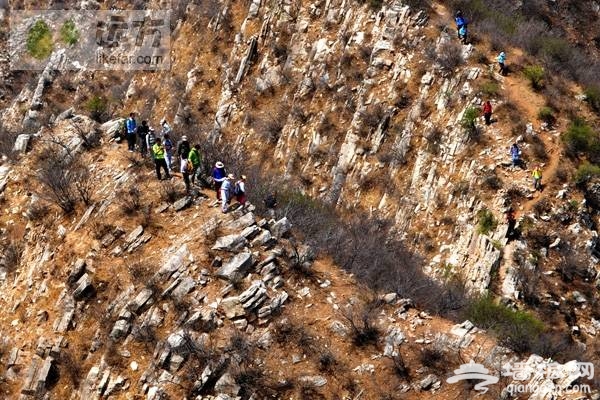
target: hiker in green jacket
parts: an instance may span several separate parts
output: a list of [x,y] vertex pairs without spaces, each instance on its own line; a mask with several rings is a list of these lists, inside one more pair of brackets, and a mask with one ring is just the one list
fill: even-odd
[[195,184],[196,179],[200,180],[199,173],[200,175],[201,158],[200,151],[200,145],[196,144],[190,151],[188,156],[188,160],[192,165],[192,170],[190,174],[191,180],[191,185]]

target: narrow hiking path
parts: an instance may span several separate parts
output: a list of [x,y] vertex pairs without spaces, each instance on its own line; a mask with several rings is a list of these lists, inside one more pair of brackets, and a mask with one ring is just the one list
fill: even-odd
[[[545,104],[545,100],[543,96],[533,91],[530,87],[526,79],[521,76],[511,75],[504,78],[504,83],[505,95],[508,100],[515,104],[527,122],[533,123],[538,120],[537,116],[539,111]],[[555,137],[548,131],[541,131],[538,126],[537,134],[544,144],[547,154],[548,160],[542,164],[542,172],[543,176],[542,183],[547,190],[555,179],[561,157],[561,147],[560,143],[554,142]],[[544,192],[535,192],[534,197],[523,204],[520,210],[515,210],[516,218],[528,212],[539,202],[548,196],[548,191]],[[555,131],[561,132],[565,127],[565,121],[559,120],[554,128]],[[529,168],[525,171],[528,175],[527,179],[531,180],[531,171],[534,164],[529,162]]]

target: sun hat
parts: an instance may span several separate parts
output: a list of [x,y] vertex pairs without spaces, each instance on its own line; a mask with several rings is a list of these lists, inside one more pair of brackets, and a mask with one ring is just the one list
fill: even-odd
[[236,177],[232,174],[229,174],[228,177],[228,179],[233,179]]
[[244,180],[246,180],[246,176],[245,175],[241,175],[241,179]]
[[182,141],[187,141],[188,139],[186,135],[182,136]]
[[217,169],[218,168],[223,168],[224,166],[224,164],[222,162],[218,161],[217,161],[215,165]]

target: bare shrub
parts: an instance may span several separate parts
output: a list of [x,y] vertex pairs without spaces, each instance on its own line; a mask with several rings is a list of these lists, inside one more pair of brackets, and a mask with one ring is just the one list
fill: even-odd
[[502,182],[499,177],[498,177],[494,171],[490,171],[490,172],[486,174],[483,178],[483,186],[488,189],[496,191],[502,188]]
[[285,119],[282,115],[278,115],[275,113],[274,115],[270,115],[257,118],[254,122],[253,127],[255,132],[257,133],[269,143],[272,144],[276,144],[278,141],[282,131],[285,125]]
[[377,313],[382,305],[381,301],[376,300],[372,301],[369,301],[361,307],[353,306],[349,306],[344,310],[342,312],[342,316],[350,323],[352,339],[354,345],[360,347],[368,345],[373,345],[378,343],[381,332],[374,320]]
[[36,172],[36,178],[42,187],[42,196],[48,199],[60,207],[67,214],[75,210],[78,195],[74,180],[74,175],[71,170],[73,162],[71,156],[63,156],[59,152],[48,150],[44,154],[46,155],[38,160],[38,169]]
[[330,373],[330,374],[334,373],[338,362],[334,354],[331,351],[327,350],[320,354],[318,361],[318,367],[319,371],[324,372]]
[[7,159],[12,160],[16,159],[17,154],[13,150],[14,146],[18,133],[9,131],[5,129],[0,124],[0,158],[3,156],[7,157]]
[[0,267],[4,268],[8,273],[14,272],[19,266],[21,262],[22,256],[24,250],[24,246],[21,241],[11,240],[7,240],[2,245],[2,255],[0,258]]
[[380,123],[384,120],[386,113],[385,108],[380,104],[373,104],[366,107],[366,109],[360,112],[360,117],[363,123],[368,127],[373,129],[379,126]]
[[434,51],[432,59],[437,63],[438,63],[441,69],[447,72],[451,72],[464,63],[462,52],[462,46],[454,41],[446,41],[439,47],[438,51]]
[[62,348],[56,361],[58,365],[59,371],[64,371],[74,387],[78,387],[80,383],[84,373],[82,366],[81,360],[76,359],[72,354],[71,350],[65,349]]
[[169,180],[161,182],[160,191],[161,200],[169,203],[173,203],[177,200],[179,196],[175,185],[172,181]]
[[402,355],[399,353],[391,357],[393,364],[393,369],[396,375],[401,378],[406,380],[410,380],[410,369],[404,359]]
[[117,197],[120,208],[126,215],[132,215],[139,211],[142,208],[141,193],[137,185],[135,183],[122,190]]
[[92,198],[94,189],[94,184],[96,181],[88,166],[81,163],[82,162],[78,162],[71,166],[71,172],[75,191],[78,195],[80,200],[88,207],[92,202]]
[[544,162],[548,160],[548,156],[545,145],[541,138],[537,135],[534,135],[531,139],[531,147],[533,154],[534,157],[538,160],[542,162]]

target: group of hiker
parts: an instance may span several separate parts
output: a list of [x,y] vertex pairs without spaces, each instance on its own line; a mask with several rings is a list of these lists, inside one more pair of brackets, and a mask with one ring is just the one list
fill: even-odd
[[[124,125],[124,135],[127,141],[129,152],[135,152],[137,147],[142,157],[150,156],[154,162],[157,180],[171,179],[176,167],[174,163],[175,150],[179,163],[179,171],[183,177],[187,194],[191,193],[192,185],[199,185],[202,179],[202,160],[199,143],[191,146],[187,136],[183,135],[180,142],[175,147],[171,138],[173,130],[164,118],[160,122],[162,138],[158,136],[153,128],[144,120],[138,126],[134,113],[130,113]],[[235,198],[243,209],[246,205],[246,175],[241,175],[240,179],[236,181],[234,175],[226,171],[225,166],[221,161],[217,161],[212,169],[209,179],[203,181],[206,185],[215,187],[217,200],[221,205],[223,213],[228,212],[231,201]],[[164,171],[164,179],[161,171]]]
[[[458,10],[455,15],[455,21],[457,32],[458,37],[462,44],[468,44],[468,23],[467,19],[463,15],[462,11]],[[504,51],[501,51],[497,57],[496,60],[499,66],[499,73],[504,76],[507,74],[506,61],[506,55]]]
[[[458,10],[455,15],[455,20],[458,38],[460,39],[463,44],[467,44],[468,26],[468,21],[463,15],[462,11]],[[521,165],[521,152],[517,144],[513,143],[509,150],[511,156],[513,168]],[[536,165],[532,172],[534,190],[542,191],[542,183],[541,185],[542,174],[540,165]],[[490,125],[492,122],[492,106],[490,100],[484,102],[482,110],[486,125]],[[507,73],[506,60],[506,53],[502,50],[496,58],[499,68],[499,73],[505,77]]]

